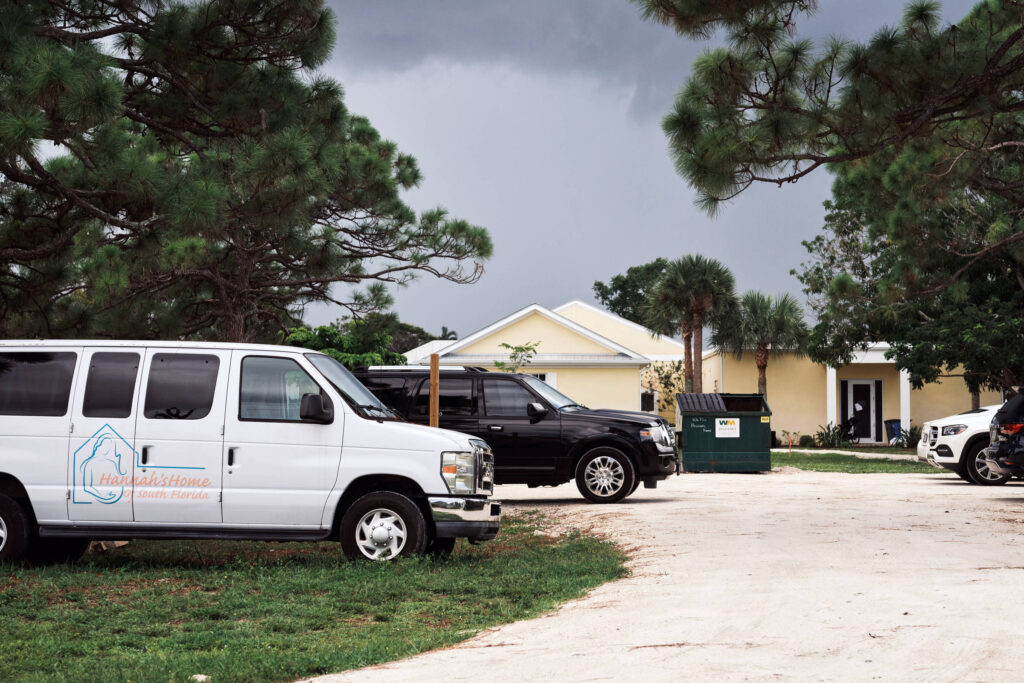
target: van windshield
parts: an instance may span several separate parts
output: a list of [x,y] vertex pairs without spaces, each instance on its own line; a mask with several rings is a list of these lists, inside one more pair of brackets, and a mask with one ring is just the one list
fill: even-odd
[[362,415],[372,419],[396,419],[396,415],[383,404],[338,361],[324,354],[316,353],[304,354],[308,360],[319,370],[335,389],[341,394],[345,401]]

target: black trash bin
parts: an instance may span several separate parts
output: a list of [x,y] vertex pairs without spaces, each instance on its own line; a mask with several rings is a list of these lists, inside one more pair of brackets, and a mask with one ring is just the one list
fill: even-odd
[[678,442],[683,452],[683,466],[687,472],[758,472],[771,470],[770,454],[771,436],[770,417],[772,412],[761,394],[716,394],[677,394],[679,434]]
[[884,423],[887,439],[890,444],[901,435],[901,421],[898,419],[891,419],[889,420],[885,420]]

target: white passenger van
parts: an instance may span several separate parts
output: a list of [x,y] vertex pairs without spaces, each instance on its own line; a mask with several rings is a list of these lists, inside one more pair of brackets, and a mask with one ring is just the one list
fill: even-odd
[[460,433],[410,424],[400,421],[337,361],[324,354],[292,347],[209,343],[62,341],[0,341],[0,563],[68,561],[82,555],[90,539],[189,538],[296,540],[338,540],[348,558],[385,559],[402,555],[451,550],[457,536],[484,541],[498,533],[501,503],[488,500],[493,488],[493,457],[485,442]]

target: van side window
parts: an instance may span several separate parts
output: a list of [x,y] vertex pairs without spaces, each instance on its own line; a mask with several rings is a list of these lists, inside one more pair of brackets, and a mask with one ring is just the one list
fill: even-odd
[[483,379],[485,413],[489,416],[527,417],[527,405],[538,400],[529,391],[514,381],[495,379]]
[[132,407],[140,357],[139,353],[117,352],[97,352],[92,355],[86,383],[82,411],[82,416],[91,417],[125,418],[130,416]]
[[[477,414],[476,405],[473,395],[473,378],[446,378],[442,377],[439,386],[439,409],[441,414],[445,416],[469,416]],[[429,415],[429,403],[430,379],[423,381],[419,388],[413,410],[414,414],[421,416]]]
[[301,422],[300,411],[302,396],[306,394],[323,394],[320,386],[293,360],[284,358],[249,356],[242,360],[241,371],[239,420]]
[[67,412],[77,355],[73,352],[0,352],[0,415],[35,416],[64,416]]
[[220,359],[215,355],[193,354],[164,354],[153,355],[147,385],[144,416],[149,419],[174,419],[197,420],[206,417],[210,412],[214,396]]

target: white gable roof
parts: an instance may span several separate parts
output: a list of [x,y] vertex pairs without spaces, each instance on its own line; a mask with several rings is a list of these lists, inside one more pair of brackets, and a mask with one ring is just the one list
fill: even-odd
[[406,358],[409,364],[418,364],[429,358],[433,354],[440,354],[448,347],[455,343],[457,340],[433,340],[425,343],[408,351],[403,354]]
[[[572,300],[555,308],[553,312],[557,313],[571,306],[575,305],[579,306],[613,320],[623,325],[635,330],[653,336],[657,336],[652,330],[597,306],[580,300]],[[681,342],[667,335],[659,336],[659,340],[671,345],[679,349],[682,354],[686,346]]]
[[[476,332],[461,340],[455,342],[443,349],[443,355],[451,355],[500,330],[513,324],[534,313],[538,314],[557,324],[565,327],[614,353],[623,355],[633,360],[645,361],[649,359],[570,320],[538,304],[532,304]],[[442,353],[437,350],[433,353]]]

